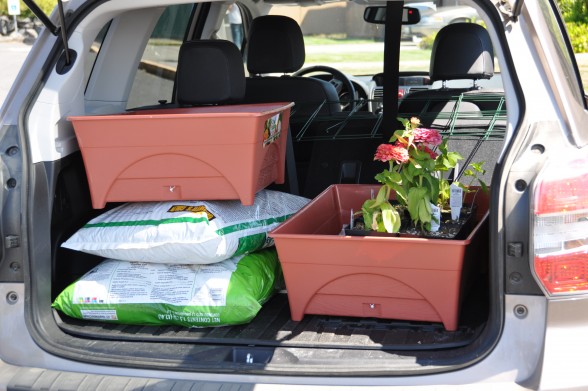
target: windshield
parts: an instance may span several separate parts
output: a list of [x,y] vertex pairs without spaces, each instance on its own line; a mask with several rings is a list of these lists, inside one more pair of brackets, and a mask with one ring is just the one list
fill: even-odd
[[[352,75],[372,75],[383,71],[384,32],[384,24],[369,24],[363,20],[364,6],[349,2],[339,2],[327,5],[304,7],[274,6],[269,14],[290,16],[300,24],[304,37],[306,56],[304,67],[315,65],[327,65]],[[474,8],[462,5],[455,1],[439,1],[406,3],[407,6],[418,8],[421,14],[421,20],[417,25],[403,26],[400,57],[400,71],[428,72],[433,40],[438,30],[447,24],[461,22],[480,22],[481,20]]]

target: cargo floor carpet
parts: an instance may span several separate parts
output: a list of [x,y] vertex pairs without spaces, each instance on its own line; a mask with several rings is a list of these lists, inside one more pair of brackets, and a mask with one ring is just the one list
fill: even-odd
[[243,325],[208,328],[195,328],[122,325],[74,319],[54,311],[56,321],[64,332],[83,338],[128,341],[232,345],[278,347],[353,349],[370,350],[429,350],[453,348],[467,345],[477,338],[483,329],[487,313],[486,301],[474,295],[468,295],[468,300],[463,305],[459,328],[455,331],[446,331],[440,323],[414,322],[383,319],[306,315],[301,322],[291,321],[287,297],[286,293],[279,293],[267,302],[251,323]]

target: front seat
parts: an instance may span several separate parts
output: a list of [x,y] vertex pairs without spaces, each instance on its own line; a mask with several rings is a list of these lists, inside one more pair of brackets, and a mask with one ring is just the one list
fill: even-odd
[[[501,88],[481,88],[478,84],[478,80],[491,79],[494,74],[494,56],[492,43],[486,28],[473,23],[454,23],[446,26],[439,31],[433,44],[430,71],[431,82],[440,82],[441,87],[418,91],[407,94],[400,103],[398,112],[399,116],[405,118],[418,117],[424,127],[436,129],[449,139],[450,149],[455,150],[466,158],[461,165],[466,166],[477,153],[476,160],[483,160],[485,168],[493,167],[502,146],[506,123],[504,93]],[[458,86],[449,87],[448,83],[457,83]],[[491,172],[483,178],[489,181]],[[495,143],[482,143],[485,141],[499,141]]]
[[[252,22],[249,32],[246,54],[247,68],[251,76],[246,79],[245,103],[294,102],[292,117],[310,117],[320,106],[319,115],[330,115],[341,111],[341,107],[336,89],[331,83],[311,77],[299,77],[286,75],[286,73],[297,72],[305,62],[305,50],[302,32],[296,21],[286,16],[274,15],[268,15],[255,18]],[[284,73],[280,76],[261,76],[270,73]]]

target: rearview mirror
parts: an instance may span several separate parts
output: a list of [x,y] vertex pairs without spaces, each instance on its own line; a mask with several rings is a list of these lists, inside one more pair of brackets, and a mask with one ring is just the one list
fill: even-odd
[[[364,21],[375,24],[385,24],[386,20],[386,6],[370,6],[365,8],[364,15]],[[420,13],[417,8],[409,7],[403,7],[402,24],[405,25],[411,25],[416,24],[420,22]]]

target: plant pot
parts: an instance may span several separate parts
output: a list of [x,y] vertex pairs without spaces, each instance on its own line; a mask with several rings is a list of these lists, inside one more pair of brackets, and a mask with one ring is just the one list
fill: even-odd
[[362,217],[354,219],[355,227],[361,226],[361,228],[344,228],[345,235],[352,236],[370,236],[393,237],[417,237],[433,239],[465,239],[471,233],[476,221],[476,213],[477,205],[465,205],[462,209],[459,220],[452,221],[450,212],[441,212],[441,226],[438,232],[422,232],[415,228],[407,211],[405,211],[402,221],[400,231],[395,233],[381,232],[370,230],[365,230],[364,222]]
[[482,231],[487,228],[488,212],[488,199],[486,194],[478,193],[475,201],[477,205],[476,223],[470,234],[463,240],[368,236],[352,236],[340,235],[343,224],[348,222],[351,209],[358,210],[374,189],[376,193],[380,185],[332,185],[291,218],[270,233],[275,242],[285,277],[292,319],[298,322],[307,314],[385,318],[420,321],[441,322],[448,331],[457,330],[462,295],[468,285],[470,272],[475,270],[484,235]]
[[[255,193],[272,183],[284,183],[286,143],[291,103],[260,104],[172,108],[128,112],[116,115],[74,116],[68,118],[73,124],[86,169],[93,207],[97,209],[104,207],[106,202],[240,199],[245,206],[253,204]],[[270,125],[275,132],[268,132]]]

